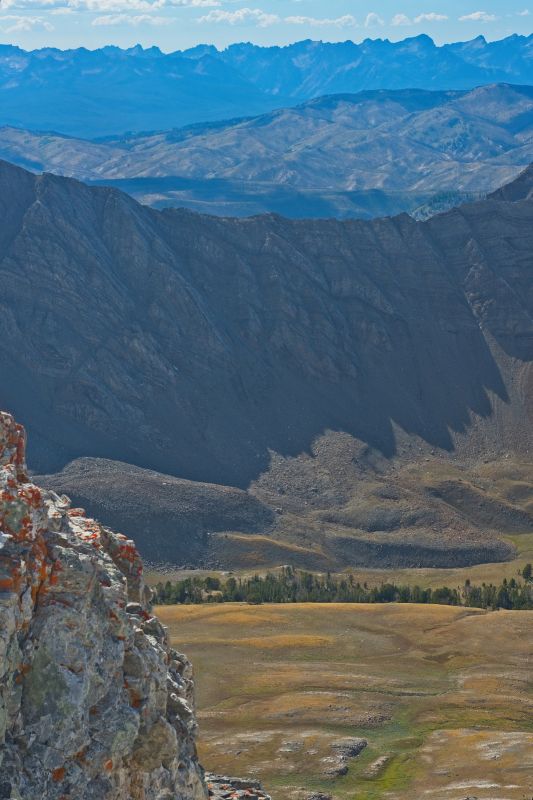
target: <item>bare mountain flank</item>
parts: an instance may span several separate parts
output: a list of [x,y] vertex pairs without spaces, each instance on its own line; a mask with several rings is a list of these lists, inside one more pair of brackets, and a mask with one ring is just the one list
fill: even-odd
[[[483,502],[483,492],[493,495],[490,485],[470,471],[483,463],[517,463],[515,480],[529,485],[533,340],[533,202],[528,199],[531,171],[521,177],[516,201],[498,194],[419,224],[406,215],[373,221],[289,220],[273,215],[246,219],[213,218],[176,210],[155,211],[110,188],[89,188],[71,179],[34,175],[3,162],[0,168],[1,375],[0,402],[23,418],[31,431],[30,462],[49,484],[87,500],[106,519],[102,473],[122,499],[137,485],[147,511],[136,521],[127,518],[125,499],[117,503],[114,521],[136,536],[146,557],[160,559],[169,539],[169,560],[182,564],[186,540],[197,561],[230,562],[235,554],[246,552],[247,560],[333,565],[352,563],[442,564],[508,558],[513,549],[495,538],[495,532],[530,529],[529,498],[509,500],[503,487],[487,516],[475,519],[439,488],[434,493],[402,470],[430,459],[433,474],[444,464],[468,472],[452,476]],[[79,456],[116,463],[84,462],[52,475]],[[176,521],[176,510],[190,502],[193,510]],[[392,483],[399,495],[385,496]]]

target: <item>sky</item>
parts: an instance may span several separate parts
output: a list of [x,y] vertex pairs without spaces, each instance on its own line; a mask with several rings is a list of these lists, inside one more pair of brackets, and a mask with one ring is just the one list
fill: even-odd
[[482,34],[489,40],[499,39],[514,33],[530,35],[533,31],[533,2],[530,10],[523,0],[431,0],[424,2],[409,0],[387,0],[383,2],[363,0],[0,0],[0,41],[30,49],[47,46],[66,48],[82,46],[96,48],[110,43],[125,47],[139,43],[146,47],[154,44],[167,52],[186,48],[199,43],[210,43],[222,48],[234,42],[249,41],[265,45],[282,45],[308,38],[327,41],[362,40],[366,38],[387,38],[394,41],[425,32],[438,43],[467,40]]

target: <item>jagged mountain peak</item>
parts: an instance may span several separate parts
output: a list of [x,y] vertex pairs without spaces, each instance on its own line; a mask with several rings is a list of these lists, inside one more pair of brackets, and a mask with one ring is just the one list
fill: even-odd
[[[0,48],[0,98],[4,123],[39,130],[55,129],[67,134],[97,136],[116,135],[127,131],[154,130],[261,113],[283,105],[291,105],[326,94],[413,87],[439,89],[464,89],[499,80],[524,84],[533,82],[527,37],[512,37],[496,42],[476,41],[439,46],[425,33],[399,42],[370,38],[358,45],[351,41],[336,43],[308,40],[280,47],[263,47],[249,43],[234,44],[221,51],[207,45],[168,54],[138,45],[127,49],[108,47],[92,51],[82,48],[63,51],[51,48],[25,52],[19,48]],[[77,86],[76,103],[73,111],[71,87]]]

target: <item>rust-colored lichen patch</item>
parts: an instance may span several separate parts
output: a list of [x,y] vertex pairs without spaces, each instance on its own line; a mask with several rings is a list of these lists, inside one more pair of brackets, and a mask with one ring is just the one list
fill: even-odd
[[65,776],[66,772],[65,767],[61,767],[53,770],[52,774],[52,778],[54,782],[59,782],[63,780]]

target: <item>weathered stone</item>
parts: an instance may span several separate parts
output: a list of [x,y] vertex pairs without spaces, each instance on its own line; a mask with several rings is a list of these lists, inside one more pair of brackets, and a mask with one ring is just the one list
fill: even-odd
[[366,739],[353,737],[340,740],[332,744],[331,748],[334,752],[333,756],[326,757],[321,760],[324,765],[323,774],[329,777],[340,777],[345,775],[349,772],[348,760],[357,757],[366,747],[368,743]]
[[206,800],[207,790],[195,748],[196,725],[191,667],[186,658],[169,649],[165,630],[151,613],[148,590],[144,587],[142,564],[133,542],[87,518],[81,509],[71,509],[67,498],[40,490],[27,479],[24,457],[25,431],[7,414],[0,415],[0,798],[32,800]]
[[270,796],[263,791],[261,783],[258,780],[238,778],[212,774],[208,774],[206,777],[210,800],[229,800],[229,798],[236,800],[271,800]]
[[342,757],[347,758],[355,758],[365,749],[368,743],[366,739],[362,738],[347,738],[332,744],[332,748]]
[[378,758],[371,763],[363,773],[363,776],[367,778],[374,778],[380,773],[390,760],[390,756],[384,755]]

